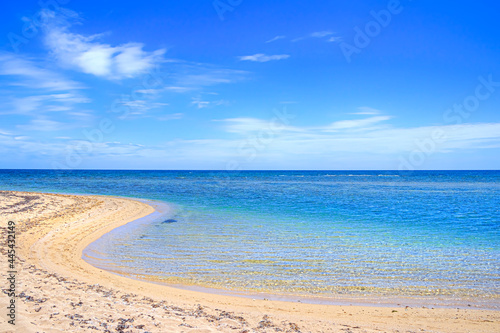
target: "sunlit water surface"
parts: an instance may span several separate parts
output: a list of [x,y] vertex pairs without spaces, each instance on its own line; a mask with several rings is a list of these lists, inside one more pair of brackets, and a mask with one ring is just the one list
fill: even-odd
[[129,276],[169,283],[179,283],[244,291],[323,296],[340,295],[420,296],[498,299],[500,287],[500,171],[415,172],[409,175],[386,171],[328,172],[324,171],[222,172],[181,171],[0,171],[0,189],[117,195],[155,200],[159,211],[155,215],[112,231],[86,249],[84,258],[96,266]]

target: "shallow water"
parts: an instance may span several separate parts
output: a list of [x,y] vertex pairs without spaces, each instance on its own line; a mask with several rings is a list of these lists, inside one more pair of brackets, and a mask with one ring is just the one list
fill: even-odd
[[412,296],[498,298],[500,291],[500,172],[492,171],[415,172],[409,176],[394,172],[360,171],[356,172],[312,171],[235,172],[171,171],[20,171],[0,171],[0,189],[102,194],[142,198],[169,202],[172,209],[160,205],[160,212],[152,218],[117,229],[91,245],[86,254],[94,264],[121,274],[171,283],[180,283],[227,289],[323,296],[339,294],[348,295]]

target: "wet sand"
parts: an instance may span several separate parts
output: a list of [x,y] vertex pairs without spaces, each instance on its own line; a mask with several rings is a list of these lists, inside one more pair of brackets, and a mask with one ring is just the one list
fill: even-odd
[[[0,306],[0,332],[194,332],[295,332],[500,332],[500,311],[471,309],[435,308],[404,305],[391,307],[326,305],[253,299],[174,288],[126,278],[93,267],[81,258],[83,248],[110,230],[152,213],[154,208],[136,200],[98,196],[80,196],[0,191],[0,222],[3,245],[7,237],[7,221],[16,222],[16,326],[9,325],[6,308],[10,298],[1,292]],[[0,262],[3,289],[7,287],[7,249],[5,245],[1,248],[3,258]]]

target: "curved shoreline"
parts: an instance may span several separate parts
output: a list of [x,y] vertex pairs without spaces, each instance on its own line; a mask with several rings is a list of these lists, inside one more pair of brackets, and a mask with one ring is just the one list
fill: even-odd
[[[102,259],[91,255],[96,242],[100,242],[106,234],[104,234],[84,248],[82,258],[88,263],[97,268],[105,270],[119,276],[149,283],[153,283],[177,289],[206,293],[224,296],[230,296],[264,300],[269,300],[291,302],[298,302],[312,304],[345,306],[352,305],[365,306],[396,307],[402,304],[406,306],[419,307],[425,306],[429,307],[461,309],[472,308],[487,310],[498,310],[498,299],[490,298],[483,298],[480,304],[477,299],[456,298],[445,296],[388,295],[378,294],[355,295],[345,294],[319,295],[291,293],[279,293],[269,290],[261,291],[233,289],[186,283],[181,280],[177,283],[168,283],[153,275],[139,274],[113,269],[113,264],[99,263]],[[114,231],[132,224],[148,224],[163,216],[172,214],[173,207],[167,202],[144,199],[137,199],[123,198],[141,202],[154,208],[155,212],[109,231]],[[158,211],[159,206],[163,206],[163,211]],[[151,216],[156,213],[156,216]]]
[[[55,276],[59,282],[53,283],[53,290],[64,286],[63,292],[85,304],[89,296],[84,292],[73,291],[64,284],[71,279],[79,286],[85,285],[89,288],[106,288],[118,294],[130,295],[124,299],[136,298],[136,302],[126,302],[128,306],[122,310],[135,315],[139,312],[151,310],[151,305],[144,305],[142,300],[147,299],[156,302],[173,304],[172,309],[182,309],[183,321],[165,330],[168,324],[178,320],[174,310],[168,311],[159,323],[148,330],[153,332],[190,332],[233,332],[238,322],[243,330],[259,332],[273,331],[277,328],[290,331],[331,332],[347,327],[352,331],[364,332],[415,330],[450,332],[490,332],[496,330],[500,321],[500,311],[415,308],[402,305],[397,307],[377,307],[325,305],[290,302],[259,300],[180,289],[127,278],[96,268],[81,258],[83,249],[109,231],[152,213],[154,209],[150,206],[135,200],[101,196],[76,196],[19,192],[11,192],[39,197],[48,202],[53,201],[53,216],[29,217],[24,224],[33,224],[19,235],[20,253],[27,267],[20,278],[32,279],[41,284]],[[119,301],[109,305],[109,298],[96,296],[95,303],[100,312],[107,306],[122,306]],[[46,278],[30,275],[31,265],[48,274]],[[57,305],[57,301],[66,302],[64,295],[57,297],[49,293],[48,300]],[[32,292],[27,284],[27,291]],[[222,326],[224,319],[228,322]],[[40,328],[39,323],[34,328]]]

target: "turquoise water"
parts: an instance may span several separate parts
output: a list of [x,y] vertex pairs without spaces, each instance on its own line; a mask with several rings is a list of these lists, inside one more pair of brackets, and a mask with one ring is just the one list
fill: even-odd
[[498,299],[500,288],[500,171],[421,171],[410,174],[382,171],[257,171],[234,172],[192,171],[42,171],[2,170],[0,174],[0,189],[112,195],[141,198],[170,203],[173,210],[159,213],[151,219],[116,229],[91,246],[86,253],[99,259],[86,258],[95,265],[126,275],[170,283],[179,283],[237,290],[323,296],[342,295],[419,296]]

